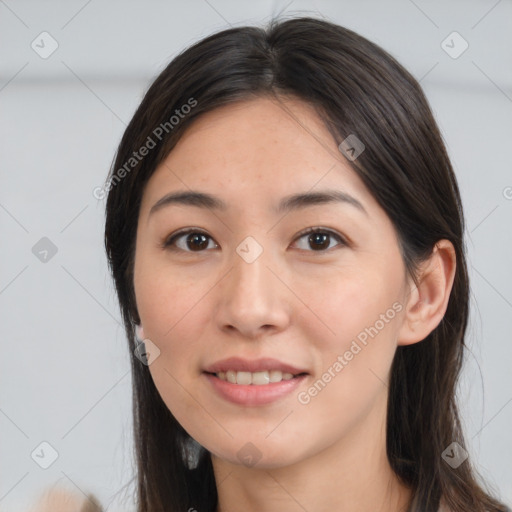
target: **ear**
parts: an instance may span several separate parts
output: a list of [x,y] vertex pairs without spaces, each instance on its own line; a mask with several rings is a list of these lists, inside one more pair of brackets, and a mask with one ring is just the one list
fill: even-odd
[[135,329],[135,333],[138,340],[139,341],[143,341],[145,338],[145,336],[143,328],[141,324],[136,324]]
[[409,283],[409,293],[402,325],[399,331],[397,341],[398,345],[409,345],[424,340],[440,323],[446,311],[455,275],[456,263],[456,256],[454,248],[451,242],[447,240],[441,240],[436,243],[431,255],[427,261],[423,263],[419,271],[417,287],[411,279]]

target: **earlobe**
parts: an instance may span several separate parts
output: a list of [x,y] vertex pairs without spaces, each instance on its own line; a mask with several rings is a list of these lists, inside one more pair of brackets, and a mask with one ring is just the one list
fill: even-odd
[[446,311],[455,276],[456,264],[456,255],[452,243],[444,239],[437,242],[429,259],[420,268],[417,286],[410,282],[410,291],[407,301],[402,325],[399,332],[397,341],[397,345],[408,345],[424,340],[440,323]]
[[145,338],[144,332],[143,328],[141,324],[136,324],[135,329],[135,334],[138,340],[139,341],[143,341]]

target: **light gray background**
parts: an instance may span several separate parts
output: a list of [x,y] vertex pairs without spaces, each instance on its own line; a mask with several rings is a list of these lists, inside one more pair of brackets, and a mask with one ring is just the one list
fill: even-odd
[[[512,6],[509,0],[430,2],[424,0],[366,1],[258,1],[194,0],[190,2],[77,0],[70,1],[0,0],[0,224],[1,228],[0,295],[2,357],[0,363],[0,511],[24,511],[42,489],[57,483],[74,490],[94,491],[109,511],[132,511],[131,377],[118,305],[107,270],[103,247],[103,202],[93,198],[93,188],[102,185],[123,131],[151,81],[177,52],[206,35],[231,25],[260,24],[284,8],[286,14],[323,16],[356,31],[389,50],[422,84],[441,128],[460,183],[467,216],[467,237],[472,289],[472,311],[468,341],[471,351],[459,389],[469,450],[473,463],[508,503],[512,502],[512,388],[511,383],[512,275],[509,268],[512,260],[512,179],[511,166],[512,124]],[[60,454],[57,460],[45,471],[31,459],[31,452],[45,440]],[[43,30],[49,32],[60,46],[45,60],[30,47]],[[440,45],[451,32],[458,31],[470,47],[455,60]],[[42,237],[50,238],[58,252],[44,264],[31,251]]]

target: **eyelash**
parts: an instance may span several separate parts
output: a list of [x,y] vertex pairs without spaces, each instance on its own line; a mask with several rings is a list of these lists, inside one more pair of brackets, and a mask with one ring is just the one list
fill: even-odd
[[[180,251],[191,254],[196,253],[204,252],[208,249],[197,251],[184,250],[176,247],[175,244],[176,240],[188,234],[201,234],[213,240],[208,234],[200,229],[187,228],[172,235],[164,240],[161,246],[164,249],[175,251]],[[345,239],[338,233],[329,229],[318,227],[312,227],[300,232],[297,236],[294,241],[299,239],[307,235],[317,233],[326,234],[336,239],[341,247],[349,245]],[[332,247],[327,249],[315,251],[316,250],[306,250],[306,252],[325,253],[333,249]]]

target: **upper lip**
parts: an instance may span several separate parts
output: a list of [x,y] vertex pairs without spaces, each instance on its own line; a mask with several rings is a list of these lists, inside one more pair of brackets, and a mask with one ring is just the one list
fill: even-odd
[[255,372],[277,370],[286,373],[290,373],[296,375],[307,372],[306,370],[298,368],[294,366],[272,358],[261,358],[253,360],[244,359],[239,357],[232,357],[215,362],[204,369],[205,372],[212,373],[225,372],[229,370],[238,371]]

